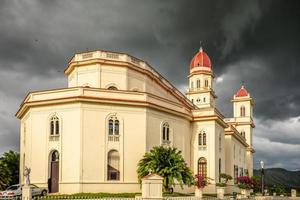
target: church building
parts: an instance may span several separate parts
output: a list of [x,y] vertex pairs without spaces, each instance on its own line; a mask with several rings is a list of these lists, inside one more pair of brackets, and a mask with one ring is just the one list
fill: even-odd
[[[201,47],[191,61],[189,68],[188,82],[189,86],[187,93],[183,94],[146,62],[125,53],[102,51],[95,51],[75,54],[68,64],[65,73],[68,79],[68,87],[43,91],[29,92],[22,103],[16,115],[20,120],[20,171],[21,183],[24,183],[23,171],[26,166],[31,168],[31,182],[42,187],[48,187],[50,193],[57,193],[106,192],[112,193],[131,192],[140,192],[140,186],[137,176],[137,164],[144,154],[153,147],[159,145],[178,148],[194,174],[200,174],[211,179],[210,184],[203,192],[216,193],[216,185],[220,180],[220,173],[230,174],[234,178],[244,175],[253,176],[253,154],[252,137],[254,125],[253,120],[253,100],[243,85],[233,96],[232,102],[233,108],[233,118],[225,118],[216,107],[216,95],[214,89],[214,76],[211,60]],[[179,192],[193,192],[194,187],[181,189],[175,185],[175,190]]]

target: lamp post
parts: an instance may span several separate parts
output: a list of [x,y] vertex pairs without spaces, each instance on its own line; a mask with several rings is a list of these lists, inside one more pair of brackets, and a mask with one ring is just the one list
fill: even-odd
[[261,169],[261,190],[263,197],[264,195],[264,162],[262,161],[260,161]]

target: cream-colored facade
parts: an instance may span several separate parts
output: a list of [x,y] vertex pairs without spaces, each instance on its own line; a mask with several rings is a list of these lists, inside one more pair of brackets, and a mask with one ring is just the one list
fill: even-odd
[[[127,54],[104,51],[95,51],[77,54],[71,59],[65,72],[68,78],[68,88],[34,92],[30,92],[25,98],[16,115],[20,120],[21,124],[20,137],[20,174],[26,165],[31,168],[31,182],[40,186],[48,187],[51,192],[67,193],[90,192],[140,192],[136,171],[138,162],[145,152],[158,145],[175,147],[181,150],[184,158],[195,174],[200,173],[212,179],[210,186],[206,188],[206,192],[215,193],[215,185],[219,180],[219,173],[225,173],[235,175],[237,169],[239,175],[247,174],[252,175],[253,163],[252,130],[254,126],[252,118],[253,101],[249,94],[242,96],[234,96],[233,100],[234,118],[224,118],[216,108],[215,103],[216,96],[213,87],[214,75],[211,66],[193,66],[188,77],[190,86],[186,96],[181,93],[147,63]],[[186,193],[194,188],[184,188]],[[21,174],[21,183],[25,182]],[[241,117],[241,106],[244,110]],[[200,50],[196,57],[203,52]]]

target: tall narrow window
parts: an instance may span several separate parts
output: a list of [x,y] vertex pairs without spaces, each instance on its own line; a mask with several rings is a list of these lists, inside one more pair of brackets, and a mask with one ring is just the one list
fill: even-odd
[[55,122],[55,134],[58,135],[59,135],[59,122],[57,119]]
[[120,180],[120,174],[119,165],[120,159],[118,151],[114,150],[112,150],[108,152],[107,163],[107,180]]
[[115,142],[119,142],[119,135],[120,127],[120,123],[116,116],[113,116],[109,118],[108,123],[108,141]]
[[50,125],[50,135],[54,135],[54,129],[55,131],[54,125],[55,127],[54,123],[55,122],[51,120]]
[[205,80],[205,87],[208,87],[208,80]]
[[115,135],[119,135],[119,120],[115,120],[114,129],[114,133]]
[[221,134],[219,134],[219,152],[221,152],[222,148],[222,143]]
[[193,81],[191,81],[191,87],[193,90]]
[[219,182],[221,182],[221,176],[220,178],[221,170],[221,158],[219,158]]
[[205,158],[204,157],[200,157],[202,158],[199,158],[198,163],[198,175],[200,175],[204,177],[207,177],[207,162]]
[[238,166],[236,165],[234,165],[234,183],[236,184],[237,183],[238,171]]
[[235,159],[236,150],[235,145],[234,143],[233,150],[233,156]]
[[245,117],[245,106],[241,106],[240,109],[240,115],[241,117]]
[[203,145],[206,145],[206,134],[207,133],[203,132]]
[[114,122],[111,118],[109,121],[109,135],[113,135],[113,126]]
[[50,136],[58,136],[60,133],[60,131],[59,118],[55,115],[51,117],[50,122]]
[[198,78],[197,83],[197,88],[200,88],[201,84],[200,86],[200,80]]
[[170,128],[168,123],[167,122],[163,124],[162,129],[162,142],[165,143],[169,143],[170,141]]
[[198,136],[198,145],[201,146],[202,144],[202,133],[199,133]]

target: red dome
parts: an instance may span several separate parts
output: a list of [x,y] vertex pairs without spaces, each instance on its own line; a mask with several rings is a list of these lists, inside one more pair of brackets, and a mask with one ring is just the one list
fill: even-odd
[[205,67],[210,68],[209,70],[211,70],[211,65],[211,61],[209,57],[202,49],[201,47],[199,51],[195,56],[194,56],[190,64],[190,69],[197,67]]
[[243,85],[242,86],[236,94],[236,97],[245,97],[249,95],[248,91],[247,91]]

